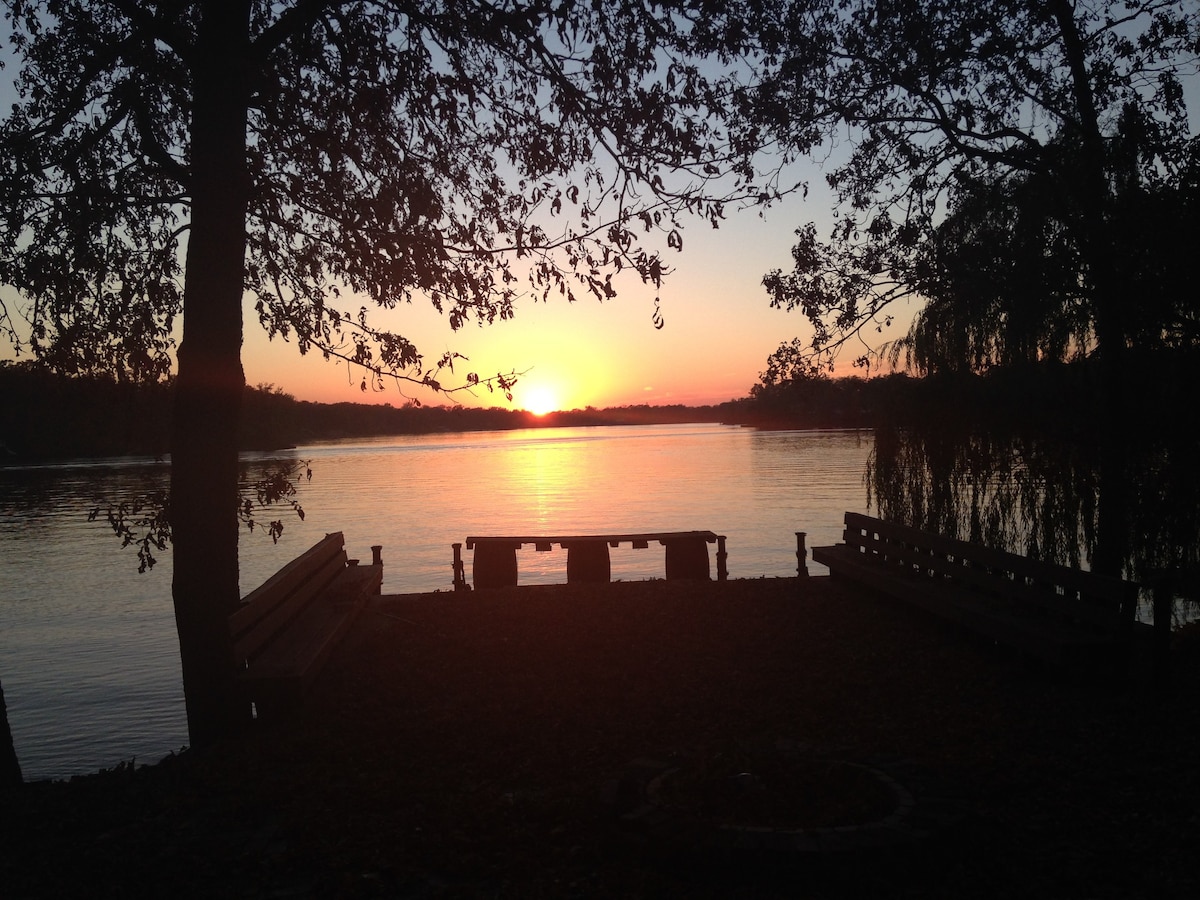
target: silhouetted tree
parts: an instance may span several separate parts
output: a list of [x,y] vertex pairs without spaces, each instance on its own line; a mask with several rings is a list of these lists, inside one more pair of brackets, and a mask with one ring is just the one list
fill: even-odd
[[764,31],[780,68],[753,97],[757,119],[774,126],[781,139],[805,153],[847,133],[850,146],[833,148],[827,178],[838,203],[838,220],[827,239],[811,225],[799,231],[790,274],[777,269],[764,279],[774,305],[803,311],[816,331],[809,347],[811,363],[826,368],[850,339],[889,321],[896,300],[914,295],[916,257],[945,215],[954,191],[1001,183],[1015,173],[1053,193],[1060,221],[1078,255],[1076,276],[1087,299],[1096,345],[1118,365],[1129,333],[1127,306],[1135,284],[1123,247],[1121,198],[1131,181],[1151,188],[1176,179],[1193,149],[1182,82],[1193,74],[1200,23],[1190,0],[936,0],[850,0],[840,3],[800,0]]
[[[846,344],[890,324],[896,301],[917,294],[916,260],[959,187],[999,183],[1012,173],[1036,178],[1062,198],[1058,223],[1077,257],[1076,277],[1110,409],[1103,481],[1116,487],[1124,483],[1125,437],[1117,412],[1125,407],[1126,346],[1138,330],[1131,325],[1130,299],[1138,294],[1137,270],[1122,242],[1122,200],[1132,189],[1175,182],[1195,146],[1189,127],[1183,82],[1194,73],[1200,21],[1190,0],[802,0],[760,30],[779,68],[752,97],[752,121],[773,125],[780,140],[805,153],[833,142],[827,179],[838,204],[838,218],[827,240],[811,224],[798,232],[791,273],[775,270],[763,279],[773,305],[802,310],[815,330],[806,359],[815,367],[829,367]],[[1128,512],[1120,488],[1105,492],[1104,522],[1094,567],[1115,574],[1127,554],[1120,542]],[[864,340],[861,361],[869,361],[879,349]]]
[[[920,373],[984,371],[996,366],[1026,366],[1049,360],[1062,362],[1085,357],[1095,346],[1095,320],[1088,284],[1079,277],[1085,269],[1077,230],[1070,227],[1073,197],[1063,195],[1054,181],[1041,174],[1018,173],[988,183],[957,187],[953,210],[918,251],[914,268],[914,289],[926,299],[908,334],[891,345],[893,363],[902,357]],[[1126,298],[1126,339],[1130,346],[1157,352],[1179,352],[1200,346],[1200,311],[1193,300],[1191,246],[1200,230],[1200,173],[1195,160],[1182,166],[1173,185],[1146,185],[1131,177],[1114,194],[1113,229],[1129,279],[1138,289]],[[1140,366],[1123,374],[1126,380],[1136,380]]]
[[1044,179],[1023,176],[956,190],[953,210],[915,255],[913,289],[926,299],[907,334],[890,347],[893,364],[903,355],[910,367],[923,374],[983,372],[995,366],[1023,366],[1045,359],[1066,360],[1082,357],[1094,343],[1091,314],[1078,274],[1081,268],[1078,250],[1055,213]]
[[[624,268],[657,285],[666,267],[638,236],[659,231],[669,246],[680,246],[679,215],[697,214],[717,225],[726,199],[758,196],[749,160],[758,132],[720,130],[713,116],[728,106],[729,88],[690,59],[694,30],[716,27],[708,3],[610,0],[590,4],[423,0],[400,4],[365,0],[164,0],[152,4],[123,0],[8,1],[9,42],[23,63],[15,81],[19,99],[0,129],[0,281],[16,286],[29,303],[28,335],[0,308],[9,336],[65,370],[109,369],[133,378],[156,378],[171,369],[175,320],[183,315],[174,400],[170,524],[174,550],[173,590],[192,743],[200,746],[239,729],[248,711],[234,699],[225,617],[238,604],[236,440],[244,379],[241,362],[243,296],[248,295],[267,332],[360,366],[368,381],[397,376],[439,390],[454,355],[429,363],[405,337],[374,329],[359,296],[388,308],[426,297],[457,326],[511,317],[517,294],[612,297],[614,275]],[[506,392],[510,378],[463,380]]]

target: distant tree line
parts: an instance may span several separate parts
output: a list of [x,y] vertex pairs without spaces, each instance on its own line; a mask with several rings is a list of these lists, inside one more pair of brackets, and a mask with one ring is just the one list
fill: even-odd
[[641,405],[556,411],[539,416],[522,409],[495,406],[486,408],[449,405],[427,406],[409,402],[403,405],[344,403],[326,404],[298,400],[268,385],[246,390],[247,423],[255,418],[252,432],[243,427],[243,449],[269,449],[317,440],[391,435],[506,430],[528,428],[659,424],[722,420],[733,405],[689,407],[682,405],[655,406]]
[[36,459],[136,454],[159,456],[167,452],[170,418],[170,387],[162,383],[123,381],[105,377],[72,377],[53,373],[47,368],[32,362],[0,364],[0,457],[9,462]]
[[[165,456],[169,451],[173,382],[137,382],[100,376],[66,376],[34,363],[0,363],[0,461],[9,463],[32,460],[131,455]],[[280,449],[318,440],[389,435],[498,430],[539,427],[631,425],[754,419],[754,411],[741,401],[703,407],[634,405],[601,409],[590,407],[538,416],[523,410],[500,407],[435,406],[346,403],[328,404],[299,400],[272,384],[246,388],[239,446],[243,451]]]
[[[952,422],[961,427],[1014,432],[1033,431],[1069,438],[1093,439],[1114,410],[1096,358],[1087,357],[1065,362],[1051,359],[993,367],[980,371],[943,371],[914,376],[901,371],[874,377],[829,377],[800,365],[779,367],[780,357],[799,351],[795,345],[783,345],[772,357],[747,399],[725,405],[723,421],[778,427],[831,427],[922,426],[936,430],[946,428]],[[1193,399],[1200,391],[1200,349],[1159,347],[1129,350],[1125,391],[1138,401],[1120,412],[1120,422],[1132,434],[1187,437],[1193,430]]]
[[[1086,436],[1106,413],[1107,401],[1094,360],[995,367],[984,372],[941,373],[917,376],[898,371],[872,377],[833,377],[777,364],[789,345],[774,353],[748,396],[713,405],[637,405],[557,411],[541,416],[513,408],[342,403],[328,404],[299,400],[272,384],[246,388],[240,446],[243,451],[280,449],[320,440],[391,435],[506,430],[524,428],[670,424],[712,422],[766,428],[869,428],[878,425],[935,425],[950,416],[965,425],[1012,430],[1036,429],[1065,436]],[[169,448],[172,384],[120,382],[102,377],[67,377],[30,363],[0,365],[0,464],[39,459],[133,455],[165,456]],[[1200,353],[1161,350],[1137,360],[1129,371],[1130,389],[1141,401],[1125,415],[1130,427],[1164,434],[1190,431],[1190,400],[1200,389]]]

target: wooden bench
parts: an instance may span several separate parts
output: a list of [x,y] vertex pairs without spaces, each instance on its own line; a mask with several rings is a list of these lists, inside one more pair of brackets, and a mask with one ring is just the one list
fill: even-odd
[[1057,666],[1087,667],[1114,662],[1130,637],[1137,594],[1135,584],[952,539],[847,511],[842,544],[812,548],[812,559],[827,566],[833,577],[853,580]]
[[244,598],[239,609],[228,617],[234,660],[247,700],[253,704],[258,718],[276,718],[292,710],[371,595],[381,591],[382,567],[379,547],[373,547],[372,565],[358,565],[356,560],[347,560],[342,532],[330,534],[291,562]]
[[[646,549],[652,540],[666,546],[666,579],[710,579],[707,544],[716,542],[718,546],[717,558],[718,580],[727,580],[725,537],[710,531],[631,533],[592,535],[466,537],[466,547],[474,551],[472,576],[475,587],[485,589],[515,586],[518,582],[516,551],[526,544],[533,544],[538,551],[549,552],[555,544],[567,549],[567,583],[607,583],[611,576],[609,549],[628,542],[635,549]],[[455,590],[467,589],[461,557],[461,544],[453,544]]]

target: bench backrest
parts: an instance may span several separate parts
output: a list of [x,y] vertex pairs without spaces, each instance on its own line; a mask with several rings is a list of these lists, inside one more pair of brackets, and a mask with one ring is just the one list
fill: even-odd
[[1125,610],[1136,598],[1137,586],[1122,580],[1045,562],[984,546],[954,539],[856,513],[846,512],[844,542],[876,556],[879,561],[892,563],[910,574],[956,581],[1016,601],[1039,604],[1047,612],[1069,617],[1107,630],[1119,628]]
[[346,566],[347,560],[342,532],[336,532],[328,535],[307,551],[287,564],[259,587],[247,594],[238,610],[228,618],[236,666],[241,668],[261,652]]

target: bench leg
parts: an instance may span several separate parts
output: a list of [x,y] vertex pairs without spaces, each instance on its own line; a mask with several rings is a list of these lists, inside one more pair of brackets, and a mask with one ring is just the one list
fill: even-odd
[[253,699],[255,718],[258,722],[270,725],[290,718],[296,714],[301,705],[300,688],[298,684],[272,681],[265,681],[256,685],[253,691]]
[[702,538],[664,541],[666,548],[666,580],[709,580],[709,561],[706,541]]
[[606,583],[610,581],[611,575],[610,555],[607,542],[603,541],[576,542],[567,546],[567,583]]
[[472,572],[475,589],[490,589],[516,586],[518,582],[516,555],[516,546],[503,544],[479,543],[475,545]]

